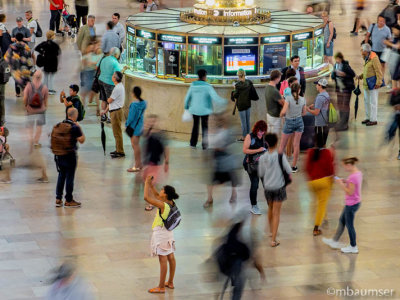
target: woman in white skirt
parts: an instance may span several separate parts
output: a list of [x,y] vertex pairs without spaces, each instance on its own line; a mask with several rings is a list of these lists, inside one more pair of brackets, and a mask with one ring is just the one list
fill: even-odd
[[[179,199],[179,195],[175,192],[175,188],[166,184],[159,193],[155,188],[152,181],[154,177],[148,176],[145,181],[144,194],[144,199],[150,204],[158,208],[152,226],[153,232],[151,240],[151,248],[152,256],[158,256],[160,265],[160,280],[158,286],[147,291],[150,293],[165,293],[165,287],[172,289],[174,289],[173,281],[176,267],[176,263],[174,254],[175,250],[175,243],[173,231],[169,231],[164,227],[163,219],[166,220],[170,212],[170,208],[175,205],[173,200]],[[165,281],[168,269],[168,263],[169,265],[169,279],[166,283]]]

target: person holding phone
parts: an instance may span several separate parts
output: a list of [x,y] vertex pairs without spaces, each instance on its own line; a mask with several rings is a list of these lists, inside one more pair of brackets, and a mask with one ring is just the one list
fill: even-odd
[[[350,173],[350,174],[346,180],[336,177],[335,180],[345,192],[345,206],[341,215],[336,233],[332,239],[322,238],[323,242],[328,245],[333,249],[341,249],[341,252],[346,253],[353,253],[355,254],[359,252],[356,242],[356,232],[354,226],[354,222],[355,214],[360,207],[361,199],[361,191],[363,176],[362,172],[357,168],[356,163],[358,162],[358,158],[354,157],[350,157],[342,160],[343,166],[346,171]],[[339,241],[345,227],[347,228],[351,244],[345,247]]]

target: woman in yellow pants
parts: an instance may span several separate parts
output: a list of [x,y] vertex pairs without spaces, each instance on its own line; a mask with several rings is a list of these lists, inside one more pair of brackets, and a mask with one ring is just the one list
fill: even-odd
[[322,233],[319,227],[320,227],[325,216],[327,206],[331,193],[333,181],[334,169],[334,154],[333,149],[329,149],[323,148],[324,142],[322,138],[316,138],[315,147],[310,149],[307,151],[306,170],[309,180],[309,187],[312,193],[314,194],[317,201],[317,207],[315,219],[315,225],[313,231],[314,236],[320,235]]

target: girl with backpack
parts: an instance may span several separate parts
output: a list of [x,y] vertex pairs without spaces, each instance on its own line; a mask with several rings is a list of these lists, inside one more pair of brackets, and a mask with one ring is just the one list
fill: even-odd
[[[175,214],[177,211],[180,219],[180,214],[175,205],[174,200],[178,199],[179,195],[175,191],[174,187],[167,185],[160,191],[156,190],[153,184],[153,176],[148,176],[145,181],[144,194],[144,199],[150,204],[158,208],[152,226],[153,232],[151,240],[151,246],[152,256],[158,256],[160,265],[160,280],[158,286],[148,290],[149,293],[165,293],[165,288],[174,289],[173,281],[176,267],[176,263],[174,254],[175,250],[175,244],[174,235],[171,227],[167,228],[167,222],[165,222],[171,218],[170,213],[172,210]],[[165,281],[169,265],[169,278],[167,282]],[[174,228],[180,223],[178,221]]]

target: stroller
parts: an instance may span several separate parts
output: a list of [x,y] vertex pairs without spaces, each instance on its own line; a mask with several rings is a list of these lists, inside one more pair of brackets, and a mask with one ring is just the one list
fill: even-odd
[[6,138],[8,135],[8,130],[4,127],[0,127],[0,131],[4,131],[3,139],[0,138],[0,170],[2,170],[6,167],[14,167],[15,165],[15,160],[11,154],[10,154],[8,149],[6,146],[7,142]]
[[61,15],[62,22],[63,24],[61,28],[62,33],[66,33],[73,38],[76,36],[78,29],[78,27],[76,17],[75,15],[69,13],[67,9],[69,6],[65,4],[63,9]]

